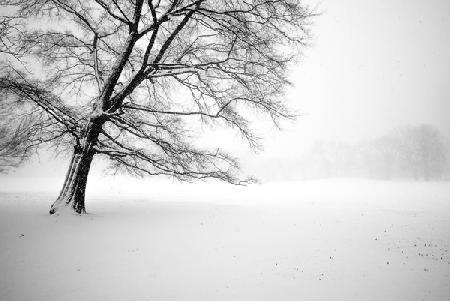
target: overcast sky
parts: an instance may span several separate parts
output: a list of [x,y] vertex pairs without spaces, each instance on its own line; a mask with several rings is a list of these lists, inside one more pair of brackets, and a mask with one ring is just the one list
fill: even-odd
[[[294,67],[291,77],[294,84],[289,93],[290,102],[294,109],[302,115],[295,123],[285,125],[285,130],[265,132],[265,152],[257,156],[247,157],[250,153],[242,150],[237,153],[253,163],[270,158],[291,158],[297,155],[315,140],[342,140],[350,142],[373,138],[401,125],[428,123],[437,126],[446,136],[450,136],[450,17],[450,0],[327,0],[320,2],[309,0],[323,14],[316,18],[312,29],[313,39],[310,47],[306,49],[301,62]],[[55,164],[47,161],[44,156],[41,162],[30,165],[15,174],[47,175],[55,176],[65,172],[66,164]],[[223,144],[224,139],[217,136],[217,141]]]
[[294,152],[316,139],[344,140],[350,142],[380,136],[400,125],[428,123],[437,126],[446,136],[450,136],[450,21],[448,15],[450,11],[450,1],[446,0],[326,0],[318,4],[322,15],[317,17],[313,29],[314,38],[311,46],[305,52],[302,62],[296,67],[292,78],[295,86],[289,95],[296,109],[302,115],[294,125],[287,126],[285,131],[272,136],[266,143],[266,156],[276,156]]

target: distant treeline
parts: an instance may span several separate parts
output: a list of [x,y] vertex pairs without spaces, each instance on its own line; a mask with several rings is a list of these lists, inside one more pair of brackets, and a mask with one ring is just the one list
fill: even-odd
[[315,143],[301,158],[297,165],[299,177],[304,178],[351,177],[363,177],[385,179],[406,178],[428,180],[450,179],[450,159],[449,142],[435,127],[428,125],[410,126],[400,128],[380,138],[355,144],[348,144],[340,142],[327,142],[323,141]]

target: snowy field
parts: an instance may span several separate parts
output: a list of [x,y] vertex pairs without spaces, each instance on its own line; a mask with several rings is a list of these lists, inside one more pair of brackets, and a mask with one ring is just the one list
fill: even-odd
[[409,300],[450,300],[450,183],[383,182],[358,180],[316,181],[257,185],[245,188],[218,184],[175,184],[146,181],[113,181],[88,187],[87,216],[64,215],[52,216],[46,214],[59,186],[46,191],[40,188],[46,179],[23,181],[23,187],[15,186],[3,178],[0,188],[0,300],[196,300],[283,300]]

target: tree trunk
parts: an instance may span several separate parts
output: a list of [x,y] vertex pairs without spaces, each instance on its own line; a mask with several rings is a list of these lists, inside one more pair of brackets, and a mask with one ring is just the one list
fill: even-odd
[[94,148],[98,140],[98,137],[104,122],[99,118],[92,118],[86,126],[83,131],[82,137],[80,137],[80,144],[75,146],[74,151],[61,192],[55,202],[53,203],[49,212],[51,215],[64,208],[69,208],[79,214],[86,213],[85,206],[85,194],[87,179],[92,161],[95,154],[95,150]]

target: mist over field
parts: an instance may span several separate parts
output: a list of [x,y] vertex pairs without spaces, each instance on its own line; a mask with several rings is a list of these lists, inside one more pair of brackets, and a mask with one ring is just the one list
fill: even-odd
[[321,140],[311,143],[309,147],[300,151],[296,156],[288,157],[279,157],[263,159],[254,163],[250,159],[249,169],[256,173],[259,177],[267,181],[349,178],[356,178],[400,181],[404,180],[427,181],[450,181],[450,139],[446,137],[436,128],[430,125],[419,125],[417,126],[405,126],[397,128],[380,137],[354,142],[347,142],[336,140]]

